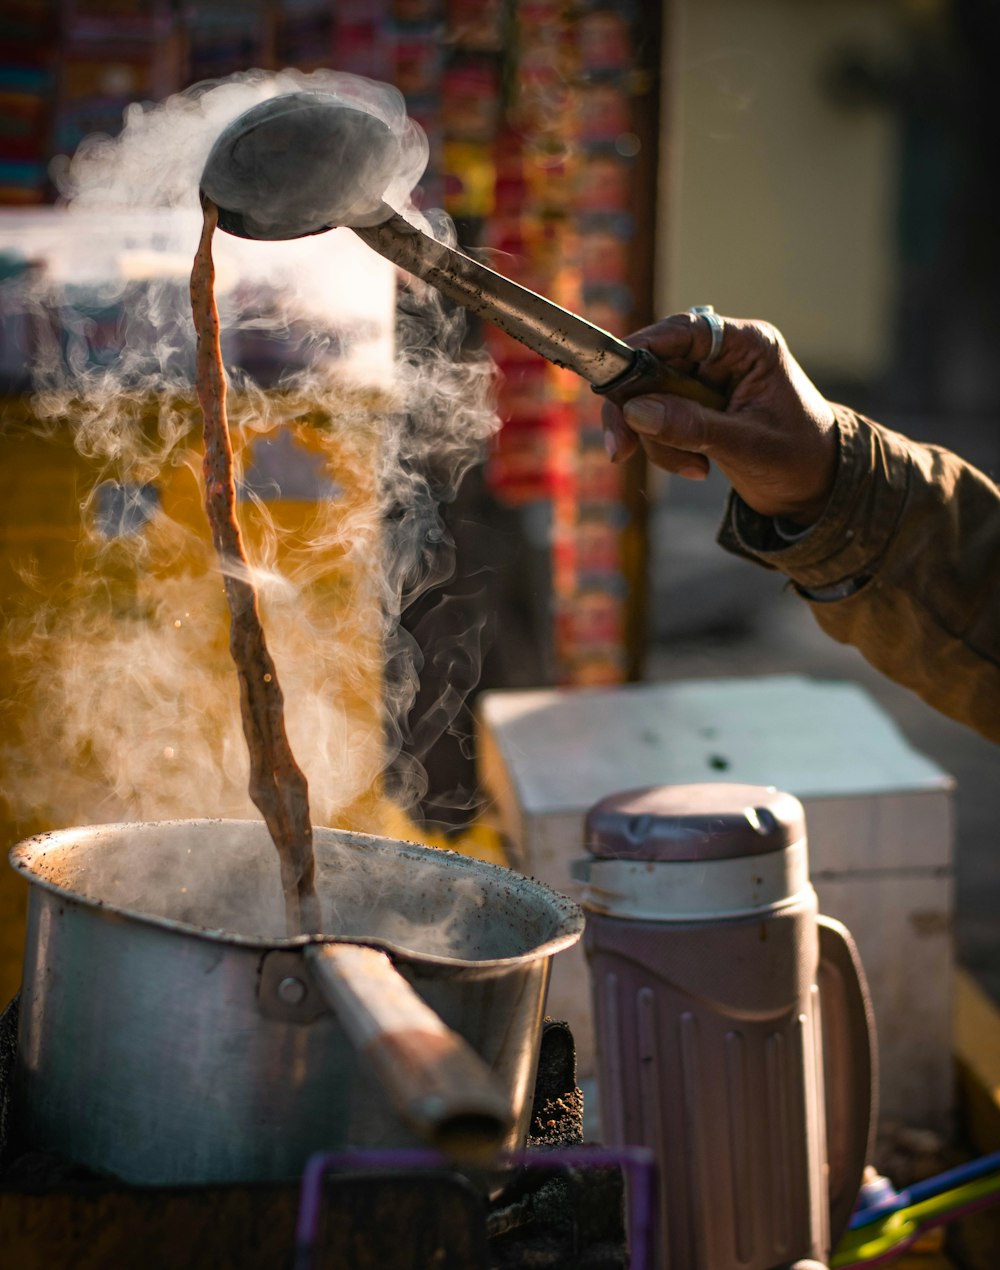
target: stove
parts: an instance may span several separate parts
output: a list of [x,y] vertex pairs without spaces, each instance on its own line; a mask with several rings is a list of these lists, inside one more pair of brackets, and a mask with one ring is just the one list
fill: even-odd
[[136,1270],[230,1270],[497,1270],[612,1270],[650,1266],[655,1185],[652,1153],[637,1149],[613,1150],[583,1141],[583,1092],[577,1087],[575,1042],[566,1022],[545,1020],[529,1132],[525,1149],[501,1159],[495,1185],[476,1187],[433,1152],[401,1149],[328,1153],[313,1156],[298,1181],[239,1185],[131,1187],[13,1139],[11,1084],[18,1010],[17,997],[0,1016],[0,1241],[7,1263],[22,1270]]

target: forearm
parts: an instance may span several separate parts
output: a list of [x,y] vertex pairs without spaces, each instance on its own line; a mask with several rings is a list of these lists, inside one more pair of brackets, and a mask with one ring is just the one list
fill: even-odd
[[982,473],[946,451],[914,443],[841,407],[837,410],[841,452],[836,481],[825,513],[804,537],[791,543],[782,541],[770,519],[758,516],[737,499],[731,500],[719,539],[729,549],[785,573],[810,603],[817,621],[831,637],[856,646],[877,669],[918,693],[927,703],[1000,742],[1000,492]]

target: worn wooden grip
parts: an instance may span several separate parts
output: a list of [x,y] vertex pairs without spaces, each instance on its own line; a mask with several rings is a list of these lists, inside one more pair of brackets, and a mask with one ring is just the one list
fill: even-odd
[[648,394],[668,394],[685,397],[717,410],[724,410],[727,400],[724,395],[693,377],[682,373],[674,369],[646,349],[638,349],[632,367],[623,375],[606,385],[593,388],[598,394],[606,396],[620,406],[633,397]]
[[425,1141],[457,1159],[486,1164],[504,1144],[514,1121],[510,1101],[485,1061],[424,1002],[381,950],[354,944],[312,944],[305,950],[318,986],[360,1056],[368,1060],[399,1117]]

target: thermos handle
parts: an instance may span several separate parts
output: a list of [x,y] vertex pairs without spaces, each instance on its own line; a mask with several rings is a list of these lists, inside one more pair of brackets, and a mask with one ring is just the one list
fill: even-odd
[[821,1006],[829,1176],[831,1246],[835,1248],[847,1227],[861,1187],[865,1166],[871,1161],[877,1121],[877,1048],[874,1013],[865,973],[855,943],[846,927],[832,918],[818,917],[820,960],[817,980]]

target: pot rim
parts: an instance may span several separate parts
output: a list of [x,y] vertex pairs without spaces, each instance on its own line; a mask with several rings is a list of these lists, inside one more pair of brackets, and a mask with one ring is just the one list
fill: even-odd
[[360,847],[370,843],[390,846],[401,855],[422,860],[447,860],[448,866],[466,870],[469,875],[486,874],[502,885],[505,873],[516,879],[516,889],[529,890],[547,901],[555,913],[561,932],[526,951],[509,957],[474,959],[419,951],[385,938],[346,935],[306,934],[283,937],[244,934],[224,928],[210,928],[99,899],[50,880],[38,872],[31,862],[71,837],[79,841],[153,825],[163,827],[212,825],[247,826],[257,833],[266,828],[263,821],[216,817],[166,819],[157,821],[121,821],[68,827],[39,833],[17,842],[8,853],[9,864],[31,884],[77,905],[145,925],[210,942],[260,951],[273,949],[298,950],[313,945],[350,943],[379,948],[411,962],[425,965],[479,970],[502,969],[549,957],[575,944],[581,938],[586,918],[583,910],[572,899],[537,879],[508,868],[445,848],[432,847],[399,839],[324,826],[314,826],[314,834],[329,835]]

